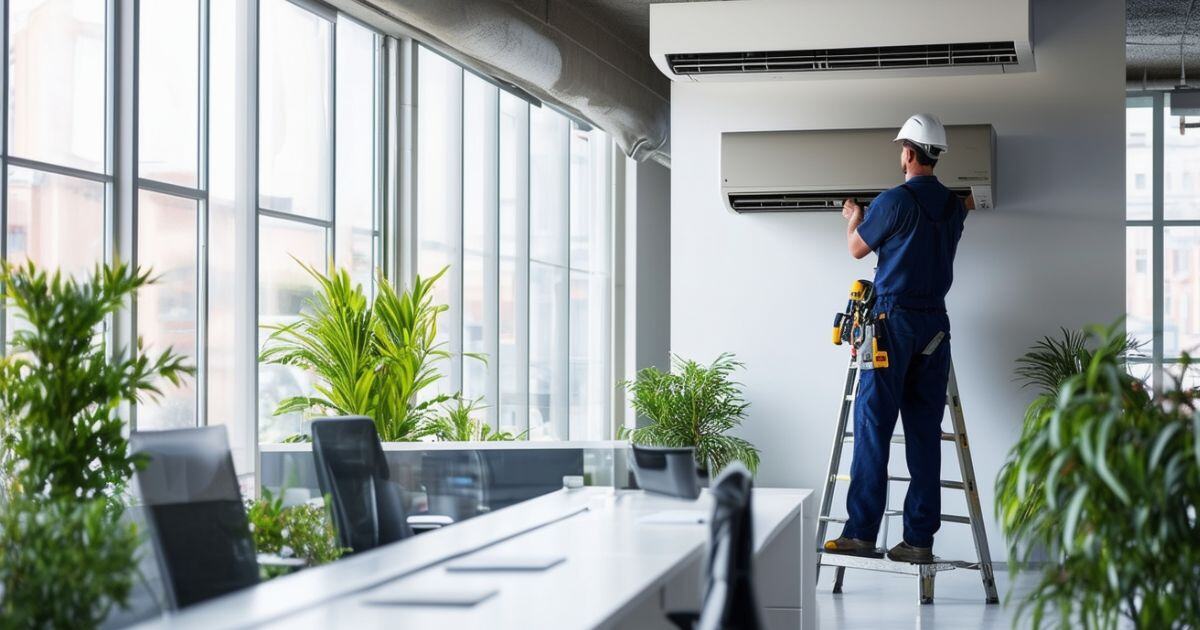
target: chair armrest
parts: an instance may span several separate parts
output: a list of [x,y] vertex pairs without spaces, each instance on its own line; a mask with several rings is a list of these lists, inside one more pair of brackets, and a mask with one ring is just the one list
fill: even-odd
[[407,517],[407,522],[411,529],[416,533],[420,533],[436,529],[455,523],[452,517],[441,515],[414,515]]

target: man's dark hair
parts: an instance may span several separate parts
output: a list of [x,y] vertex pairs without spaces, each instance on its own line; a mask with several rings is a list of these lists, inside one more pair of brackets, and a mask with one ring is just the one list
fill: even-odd
[[929,155],[922,146],[908,140],[902,140],[903,146],[912,150],[918,163],[923,166],[934,167],[937,163],[937,158]]

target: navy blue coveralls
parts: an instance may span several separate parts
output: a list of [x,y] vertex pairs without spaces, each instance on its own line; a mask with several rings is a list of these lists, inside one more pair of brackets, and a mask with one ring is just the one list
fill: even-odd
[[[967,212],[961,201],[933,176],[917,176],[875,198],[856,232],[878,257],[875,281],[877,296],[876,313],[887,313],[889,367],[862,372],[854,412],[854,445],[847,505],[849,517],[842,536],[875,541],[885,508],[890,444],[898,413],[902,419],[907,463],[911,479],[904,505],[903,539],[911,546],[931,547],[940,523],[940,481],[941,429],[950,362],[950,330],[944,299],[952,283],[954,258]],[[940,344],[928,355],[922,353],[940,331],[946,334]]]

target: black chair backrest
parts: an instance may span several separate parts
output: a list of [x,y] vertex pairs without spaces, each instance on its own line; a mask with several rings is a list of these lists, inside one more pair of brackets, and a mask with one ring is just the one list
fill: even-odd
[[701,494],[694,447],[672,447],[644,446],[632,444],[634,470],[639,487],[649,492],[653,492],[686,499],[695,499]]
[[711,521],[709,554],[706,571],[707,583],[702,612],[696,628],[700,630],[757,630],[762,627],[760,612],[756,600],[753,583],[753,530],[751,500],[753,483],[749,471],[740,464],[734,462],[723,471],[710,490],[715,500]]
[[248,523],[224,427],[216,426],[179,430],[134,432],[131,437],[132,452],[148,456],[147,466],[135,474],[135,483],[145,510],[160,568],[164,577],[168,607],[178,609],[259,583],[259,572],[252,535]]
[[399,485],[389,481],[389,473],[383,450],[373,420],[365,417],[344,417],[313,420],[311,427],[314,459],[320,491],[329,498],[335,527],[341,544],[356,553],[410,537],[413,533],[408,525],[402,490]]

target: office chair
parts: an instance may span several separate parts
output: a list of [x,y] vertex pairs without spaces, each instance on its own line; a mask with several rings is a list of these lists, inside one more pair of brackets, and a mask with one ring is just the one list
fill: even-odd
[[134,432],[130,439],[132,452],[148,457],[147,466],[134,474],[135,486],[142,501],[161,573],[164,579],[167,604],[171,609],[179,609],[259,583],[259,572],[252,535],[248,523],[224,427],[215,426],[189,429]]
[[718,478],[710,491],[715,500],[710,527],[710,541],[705,573],[706,585],[702,608],[699,613],[669,613],[668,618],[679,628],[689,630],[759,630],[762,625],[753,585],[753,529],[751,504],[752,478],[748,470],[738,462],[727,467]]
[[356,553],[410,537],[415,532],[435,528],[454,522],[446,517],[406,516],[402,487],[390,480],[386,459],[374,423],[369,417],[317,418],[311,425],[314,461],[321,493],[329,497],[334,524],[341,545]]

